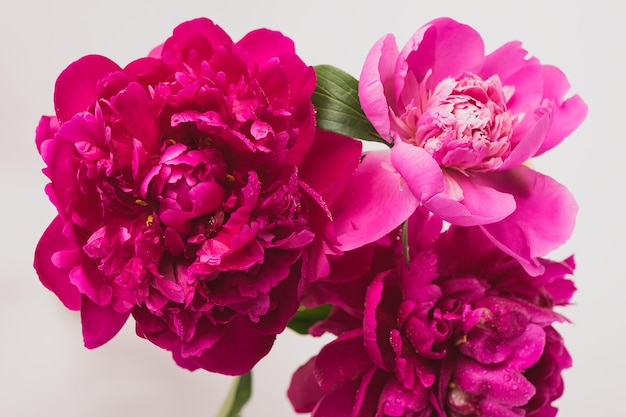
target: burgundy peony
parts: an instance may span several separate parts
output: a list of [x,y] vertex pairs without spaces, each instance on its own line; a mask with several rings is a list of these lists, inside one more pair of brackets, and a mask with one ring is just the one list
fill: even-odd
[[85,345],[92,349],[112,339],[132,313],[139,335],[172,352],[177,364],[189,369],[201,368],[228,374],[244,374],[269,351],[275,338],[298,308],[300,288],[327,270],[326,254],[337,252],[331,220],[331,206],[358,166],[361,149],[360,142],[327,132],[316,132],[311,95],[316,84],[315,72],[296,55],[292,41],[277,32],[264,29],[253,31],[235,44],[223,30],[205,18],[182,23],[162,46],[123,68],[103,56],[83,56],[63,71],[57,80],[54,97],[56,117],[43,117],[37,130],[37,146],[47,166],[44,170],[50,181],[46,191],[59,213],[41,238],[35,254],[35,267],[43,284],[55,293],[68,308],[81,311]]
[[[515,259],[495,246],[477,226],[468,228],[453,226],[441,234],[442,221],[421,208],[408,221],[409,262],[404,256],[400,231],[392,233],[375,243],[354,251],[332,263],[330,275],[312,285],[307,301],[310,305],[328,303],[335,305],[328,318],[312,327],[311,333],[316,335],[329,331],[339,336],[295,373],[288,394],[296,412],[311,412],[314,417],[350,417],[380,416],[433,417],[489,416],[493,417],[554,416],[557,410],[550,404],[563,393],[561,371],[571,365],[571,360],[552,324],[565,320],[553,307],[568,303],[575,289],[572,282],[564,277],[574,270],[573,258],[559,263],[541,259],[546,272],[532,278]],[[355,269],[349,258],[362,260]]]

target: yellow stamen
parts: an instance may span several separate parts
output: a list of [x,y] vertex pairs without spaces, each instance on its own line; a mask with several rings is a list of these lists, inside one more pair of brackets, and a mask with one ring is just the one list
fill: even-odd
[[231,174],[226,174],[226,179],[231,182],[235,181],[235,177]]
[[135,202],[137,204],[143,207],[149,206],[147,205],[149,204],[145,201],[140,199],[136,199]]
[[151,226],[154,224],[154,216],[150,214],[150,215],[147,216],[146,222],[146,226],[150,227]]
[[462,344],[467,343],[468,339],[466,334],[459,339],[455,342],[455,346],[458,346]]

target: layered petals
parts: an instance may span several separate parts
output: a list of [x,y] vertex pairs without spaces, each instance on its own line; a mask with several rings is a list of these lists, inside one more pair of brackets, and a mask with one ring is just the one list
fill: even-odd
[[[364,309],[339,307],[345,314],[334,313],[315,328],[334,329],[338,336],[295,374],[289,390],[291,399],[298,412],[312,412],[312,416],[332,415],[369,416],[532,416],[549,415],[555,408],[550,404],[562,394],[561,371],[571,365],[571,360],[552,324],[566,320],[552,309],[556,306],[568,304],[574,286],[567,276],[573,272],[572,258],[560,263],[541,259],[546,273],[531,277],[517,260],[499,248],[477,227],[452,226],[442,233],[442,221],[422,207],[408,220],[407,255],[396,230],[370,246],[374,252],[370,258],[360,257],[369,264],[358,277],[352,277],[341,263],[331,262],[331,274],[311,286],[333,288],[332,299],[317,298],[319,303],[331,302],[338,306],[354,306],[355,289],[365,283],[366,289],[359,292]],[[336,285],[343,279],[353,282],[351,286]],[[364,247],[354,252],[363,253]]]
[[[58,76],[54,97],[56,117],[43,117],[37,129],[36,144],[46,165],[43,172],[51,180],[46,191],[59,213],[42,237],[35,254],[35,267],[42,283],[57,295],[68,308],[80,310],[86,347],[96,348],[114,337],[132,313],[138,335],[169,351],[180,366],[235,375],[246,373],[269,351],[275,339],[298,309],[304,286],[328,272],[328,257],[341,253],[332,221],[337,201],[359,167],[362,146],[355,139],[317,131],[311,96],[316,84],[315,71],[297,56],[292,40],[277,32],[265,29],[255,30],[235,43],[218,25],[207,19],[197,19],[180,24],[161,46],[123,68],[103,56],[89,55],[74,62]],[[336,211],[351,211],[351,202],[343,202]],[[374,240],[396,225],[369,239]]]
[[[434,213],[452,224],[466,226],[478,225],[499,230],[508,228],[502,222],[525,216],[522,212],[535,209],[541,211],[543,207],[533,206],[540,200],[528,199],[523,202],[510,190],[492,185],[493,174],[518,170],[528,160],[554,147],[575,130],[586,117],[587,107],[579,96],[565,97],[570,86],[564,74],[555,67],[541,64],[537,58],[529,57],[519,42],[510,42],[489,54],[485,54],[483,40],[474,29],[447,18],[432,20],[418,30],[399,52],[392,35],[385,36],[373,46],[365,61],[359,82],[359,97],[364,111],[380,135],[392,144],[392,165],[401,175],[418,201]],[[571,235],[571,227],[565,227],[556,232],[558,236],[551,235],[555,230],[546,224],[533,229],[515,229],[523,235],[515,239],[524,244],[506,247],[534,276],[543,272],[537,259],[555,249]],[[576,211],[557,210],[550,221],[558,225],[569,224]],[[500,246],[503,236],[496,237],[495,232],[487,234]],[[543,189],[530,192],[543,195]]]

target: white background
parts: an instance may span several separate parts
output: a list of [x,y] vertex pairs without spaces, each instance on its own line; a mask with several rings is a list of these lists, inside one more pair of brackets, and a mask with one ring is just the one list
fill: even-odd
[[[195,1],[143,2],[127,0],[81,1],[62,0],[34,2],[21,0],[0,7],[0,416],[29,416],[102,417],[151,416],[213,417],[230,382],[227,377],[178,369],[168,353],[135,336],[131,323],[110,343],[91,352],[83,347],[78,314],[67,310],[39,282],[31,266],[34,246],[55,212],[42,190],[47,180],[40,172],[43,165],[34,145],[34,131],[41,114],[51,114],[54,79],[69,63],[86,54],[96,53],[108,56],[123,66],[165,40],[178,23],[201,15],[211,18],[237,40],[250,30],[263,27],[279,30],[294,40],[298,52],[308,64],[334,64],[357,77],[370,46],[385,33],[395,33],[401,46],[418,27],[435,17],[449,16],[475,27],[482,35],[489,51],[510,40],[522,40],[526,48],[545,63],[557,65],[568,75],[574,92],[580,93],[591,108],[586,122],[560,146],[534,162],[536,168],[568,186],[579,200],[580,209],[576,233],[555,258],[574,252],[578,260],[575,305],[564,310],[575,324],[560,326],[576,364],[565,373],[566,393],[558,403],[562,416],[623,416],[626,326],[625,219],[624,205],[625,113],[624,21],[618,2],[598,1],[412,1],[365,2],[315,1]],[[256,367],[254,399],[245,410],[245,416],[295,416],[284,394],[292,371],[317,351],[322,341],[297,336],[289,331],[279,337],[274,350]]]

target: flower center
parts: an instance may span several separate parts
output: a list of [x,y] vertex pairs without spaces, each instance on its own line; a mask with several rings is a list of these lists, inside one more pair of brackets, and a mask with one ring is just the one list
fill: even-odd
[[446,78],[437,85],[427,101],[419,114],[409,111],[405,116],[413,113],[413,129],[414,135],[410,142],[423,148],[430,153],[440,166],[461,171],[490,171],[498,168],[511,151],[510,139],[518,118],[510,114],[506,105],[507,97],[499,78],[495,75],[485,80],[471,73],[464,73],[456,78]]

